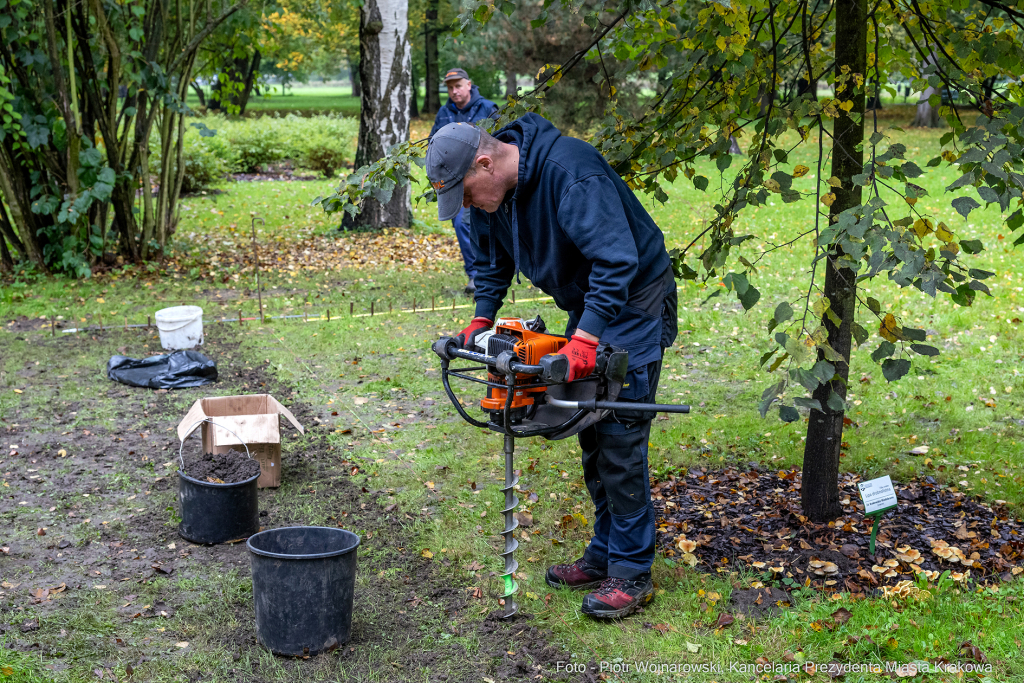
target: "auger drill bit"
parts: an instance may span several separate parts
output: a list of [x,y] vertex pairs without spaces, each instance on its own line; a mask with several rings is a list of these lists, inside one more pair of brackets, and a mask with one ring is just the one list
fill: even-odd
[[502,576],[504,583],[504,611],[503,618],[507,619],[515,615],[518,610],[518,606],[512,596],[519,591],[514,575],[518,568],[518,564],[512,555],[519,545],[513,534],[519,525],[513,514],[520,501],[515,495],[515,487],[520,480],[513,470],[514,436],[505,435],[504,440],[505,470],[505,485],[501,490],[504,494],[504,517],[505,527],[502,533],[504,540],[504,550],[501,554],[504,561],[504,572]]

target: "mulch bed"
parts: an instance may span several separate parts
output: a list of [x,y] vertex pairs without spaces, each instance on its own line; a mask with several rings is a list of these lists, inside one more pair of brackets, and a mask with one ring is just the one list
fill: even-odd
[[711,470],[693,468],[673,474],[651,486],[658,517],[658,545],[668,557],[703,570],[732,571],[742,568],[785,583],[807,585],[829,592],[865,593],[912,579],[922,571],[933,581],[948,569],[954,581],[979,581],[1008,580],[1021,573],[1024,560],[1024,520],[1015,517],[1002,505],[991,506],[937,483],[932,477],[894,485],[900,505],[882,518],[873,558],[868,551],[873,518],[865,517],[856,484],[863,479],[853,474],[840,475],[840,498],[844,515],[828,525],[812,523],[801,512],[799,469],[772,471],[750,465],[746,469]]

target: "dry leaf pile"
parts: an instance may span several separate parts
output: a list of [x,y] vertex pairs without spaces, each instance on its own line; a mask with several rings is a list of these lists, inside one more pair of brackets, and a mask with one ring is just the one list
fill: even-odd
[[828,591],[868,592],[877,587],[898,585],[922,572],[934,581],[947,569],[954,581],[1008,579],[1024,571],[1024,523],[999,504],[994,508],[937,484],[932,477],[895,486],[899,508],[884,515],[880,526],[873,558],[868,551],[873,518],[865,518],[856,485],[862,478],[849,473],[840,477],[840,502],[845,514],[829,524],[813,524],[801,512],[799,470],[767,471],[761,469],[709,471],[695,468],[677,473],[652,485],[652,495],[658,515],[658,543],[666,555],[691,566],[730,572],[742,566],[776,579],[788,579]]
[[[257,241],[261,270],[285,273],[297,273],[303,271],[335,271],[339,269],[401,268],[417,272],[436,269],[440,262],[461,262],[461,253],[455,236],[439,234],[415,234],[410,230],[386,229],[380,232],[319,235],[307,233],[299,238],[292,234],[263,237]],[[189,253],[187,267],[204,266],[211,270],[221,271],[233,267],[244,270],[251,270],[253,266],[252,241],[240,236],[231,239],[204,239],[203,249],[196,249]]]

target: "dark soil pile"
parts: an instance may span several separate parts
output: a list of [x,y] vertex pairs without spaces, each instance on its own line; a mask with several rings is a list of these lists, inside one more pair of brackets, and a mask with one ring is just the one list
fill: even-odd
[[828,592],[845,591],[864,593],[885,585],[894,585],[924,572],[933,581],[948,569],[954,581],[1010,579],[1021,573],[1024,560],[1024,523],[999,504],[994,508],[939,484],[931,477],[907,483],[894,483],[900,506],[882,518],[873,557],[868,551],[873,518],[865,518],[857,487],[860,477],[849,473],[840,477],[840,501],[845,514],[830,524],[813,524],[802,514],[800,497],[801,475],[799,470],[767,471],[751,465],[749,469],[713,471],[698,468],[680,472],[652,485],[652,495],[658,515],[658,543],[666,555],[708,571],[740,565],[790,585],[807,583]]
[[247,457],[244,453],[236,451],[230,451],[222,454],[207,453],[203,454],[186,455],[184,473],[193,479],[213,483],[235,483],[245,481],[260,474],[261,469],[258,461]]

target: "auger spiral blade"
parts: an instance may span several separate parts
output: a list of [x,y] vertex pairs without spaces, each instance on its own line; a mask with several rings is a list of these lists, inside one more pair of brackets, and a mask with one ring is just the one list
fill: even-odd
[[515,615],[518,610],[518,606],[512,596],[518,592],[518,585],[515,580],[514,574],[519,566],[513,555],[514,551],[520,546],[514,536],[514,532],[520,526],[514,516],[514,512],[520,501],[515,494],[515,486],[520,482],[513,469],[514,437],[506,435],[504,439],[505,471],[505,485],[501,490],[504,495],[504,507],[503,512],[505,525],[502,535],[504,539],[504,551],[500,554],[504,562],[504,571],[501,576],[504,582],[504,611],[503,618],[507,619]]

